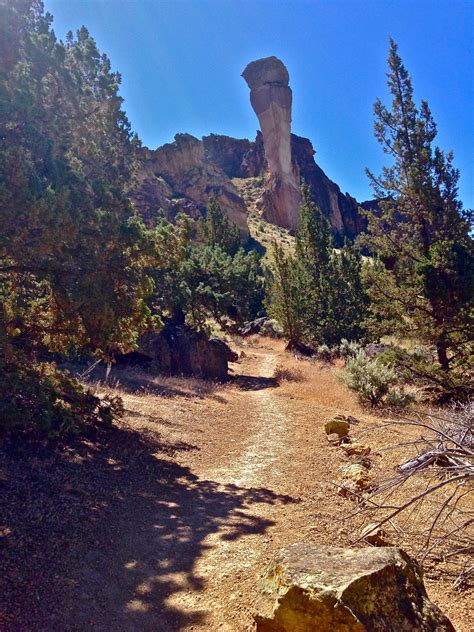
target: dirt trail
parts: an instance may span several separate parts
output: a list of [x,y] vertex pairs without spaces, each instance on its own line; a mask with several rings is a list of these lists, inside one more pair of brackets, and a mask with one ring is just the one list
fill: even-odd
[[[277,460],[285,452],[285,439],[289,420],[282,410],[271,389],[247,390],[244,396],[246,401],[241,403],[246,412],[248,424],[247,428],[246,444],[241,455],[226,466],[211,470],[206,476],[221,483],[231,484],[247,487],[268,482],[267,470],[273,466],[272,476],[277,475]],[[275,353],[258,353],[257,377],[272,379],[277,360]]]
[[[331,368],[306,364],[304,382],[276,384],[272,376],[278,363],[299,365],[283,351],[283,343],[266,341],[244,345],[245,357],[235,365],[236,381],[224,388],[173,379],[147,386],[145,392],[123,379],[120,388],[128,414],[124,421],[111,428],[97,429],[64,451],[53,454],[40,446],[33,455],[22,444],[9,451],[0,466],[5,502],[3,525],[11,535],[3,555],[0,593],[0,632],[111,632],[173,632],[204,631],[242,632],[249,629],[257,581],[267,562],[277,549],[300,540],[346,547],[355,528],[343,520],[351,508],[332,486],[344,457],[327,443],[323,422],[338,412],[362,415],[352,395],[340,388]],[[435,599],[463,632],[467,632],[467,599],[453,599],[441,585]]]

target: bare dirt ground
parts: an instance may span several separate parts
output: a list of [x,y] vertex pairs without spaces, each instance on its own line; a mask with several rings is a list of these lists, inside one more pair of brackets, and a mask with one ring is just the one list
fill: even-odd
[[[126,417],[111,428],[99,428],[53,449],[43,442],[4,441],[0,465],[0,553],[1,557],[0,622],[1,631],[152,631],[167,632],[195,630],[235,632],[249,629],[257,580],[271,555],[280,547],[302,540],[319,544],[348,546],[366,519],[350,516],[354,504],[336,494],[335,482],[346,459],[340,449],[328,445],[323,423],[338,413],[355,415],[361,422],[351,431],[377,450],[394,440],[390,432],[369,433],[381,421],[360,409],[354,397],[335,379],[333,367],[297,361],[284,353],[282,342],[256,340],[238,343],[245,356],[232,368],[236,376],[228,385],[214,385],[196,380],[165,379],[149,381],[137,372],[118,372],[116,389],[124,398]],[[431,597],[446,613],[460,632],[471,631],[469,607],[472,593],[454,593],[449,568],[428,568],[426,583]],[[281,364],[301,373],[301,381],[277,384],[272,375]],[[394,467],[390,457],[380,452],[375,468]],[[400,543],[410,551],[411,540],[399,536]]]

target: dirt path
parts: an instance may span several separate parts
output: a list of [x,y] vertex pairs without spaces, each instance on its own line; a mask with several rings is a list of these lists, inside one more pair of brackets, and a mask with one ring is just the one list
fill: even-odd
[[[246,487],[268,481],[267,470],[273,466],[275,476],[276,463],[284,452],[288,423],[288,418],[283,412],[271,389],[259,389],[257,381],[257,390],[249,389],[245,394],[242,406],[247,412],[248,420],[246,443],[240,456],[234,461],[226,466],[211,470],[206,476],[221,483],[232,484]],[[274,353],[258,354],[257,377],[272,379],[277,360]]]
[[[352,396],[339,387],[330,369],[307,366],[306,382],[277,385],[272,377],[277,364],[291,361],[278,342],[245,345],[245,356],[235,367],[235,383],[223,388],[188,380],[147,381],[141,386],[137,376],[121,376],[120,392],[127,408],[126,419],[112,428],[99,429],[54,453],[42,444],[27,447],[21,442],[0,451],[0,533],[7,534],[0,578],[0,632],[63,632],[84,630],[96,632],[150,632],[207,631],[242,632],[249,628],[257,578],[276,549],[301,540],[322,544],[347,546],[353,527],[342,519],[349,513],[348,501],[336,495],[333,483],[343,459],[339,451],[329,447],[323,429],[324,421],[339,412],[361,415]],[[469,628],[458,624],[467,620],[468,597],[454,600],[442,585],[434,596],[463,632]]]
[[[224,465],[217,464],[200,474],[200,478],[215,481],[221,489],[267,489],[270,483],[281,475],[279,463],[285,457],[286,439],[292,418],[284,413],[271,387],[267,388],[268,384],[272,384],[272,377],[277,361],[276,354],[268,353],[255,353],[256,363],[250,363],[250,368],[256,373],[252,377],[254,384],[244,391],[239,405],[245,413],[246,427],[239,425],[234,426],[235,432],[242,442],[239,455]],[[225,531],[220,530],[207,536],[204,542],[207,551],[196,563],[195,572],[206,583],[206,591],[197,595],[199,604],[207,608],[207,615],[201,624],[191,629],[216,629],[232,631],[243,629],[246,607],[239,603],[244,595],[243,583],[257,566],[263,549],[270,541],[269,537],[260,538],[265,529],[258,529],[254,535],[246,538],[226,537]],[[274,504],[269,512],[268,503],[262,503],[251,519],[259,520],[262,525],[269,526],[273,521],[268,520],[269,515],[274,518]],[[189,592],[184,597],[179,595],[171,602],[179,608],[194,607],[194,594]],[[281,501],[286,505],[292,498],[281,496]],[[229,601],[235,603],[235,613],[229,609]],[[249,513],[240,515],[243,519]],[[238,441],[235,436],[230,441]]]

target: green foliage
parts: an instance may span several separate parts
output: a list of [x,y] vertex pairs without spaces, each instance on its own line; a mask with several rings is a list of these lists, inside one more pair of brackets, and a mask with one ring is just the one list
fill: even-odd
[[474,332],[472,314],[474,295],[474,270],[473,243],[469,231],[470,213],[463,211],[457,192],[459,173],[453,166],[452,152],[446,154],[433,144],[436,134],[436,126],[427,103],[422,101],[419,109],[415,106],[411,79],[399,56],[396,44],[390,41],[388,84],[393,100],[390,109],[377,100],[375,104],[375,135],[392,161],[392,165],[384,168],[379,178],[368,172],[375,192],[380,201],[380,210],[368,210],[369,235],[362,241],[377,258],[366,270],[368,289],[372,303],[371,329],[375,336],[387,333],[412,338],[435,352],[435,362],[413,365],[415,372],[442,390],[441,382],[460,385],[463,381],[468,390],[469,368],[472,362]]
[[191,319],[195,325],[202,325],[206,318],[210,316],[226,328],[232,324],[242,325],[245,321],[255,318],[260,313],[262,302],[262,281],[259,274],[260,263],[258,254],[254,251],[247,254],[240,248],[233,257],[220,247],[201,246],[193,249],[184,269],[184,275],[190,294]]
[[346,360],[351,357],[354,357],[361,348],[360,344],[354,341],[349,341],[343,337],[339,346],[339,352],[342,357]]
[[240,247],[240,232],[238,227],[230,221],[221,209],[218,203],[214,198],[210,198],[206,211],[205,218],[201,219],[198,226],[198,234],[204,243],[212,248],[219,247],[227,253],[232,256],[236,254]]
[[286,335],[291,341],[314,345],[325,344],[331,347],[339,344],[343,338],[359,341],[365,334],[363,322],[367,314],[367,298],[362,282],[362,259],[357,249],[347,241],[339,252],[334,251],[330,224],[312,199],[309,187],[303,184],[302,189],[303,202],[301,208],[300,222],[296,237],[295,255],[285,255],[280,247],[275,246],[273,261],[273,279],[270,283],[269,311],[283,326]]
[[[8,347],[8,366],[18,367],[9,375],[16,375],[27,390],[35,393],[30,400],[22,399],[19,391],[13,389],[26,421],[30,416],[23,410],[29,400],[39,422],[43,423],[39,411],[50,399],[50,395],[41,396],[40,384],[50,394],[57,388],[59,401],[66,392],[68,402],[75,384],[48,372],[35,358],[46,353],[84,349],[106,358],[130,349],[150,316],[145,300],[153,285],[145,270],[154,258],[153,242],[142,224],[134,215],[124,192],[134,169],[136,140],[121,106],[123,100],[119,96],[120,75],[111,71],[109,59],[99,52],[94,41],[84,27],[74,36],[69,32],[65,43],[58,42],[51,28],[52,16],[44,13],[41,1],[17,1],[0,4],[1,42],[4,34],[9,47],[0,56],[0,354],[4,364]],[[51,408],[52,426],[58,426],[57,415],[68,416],[68,407],[54,403]],[[14,416],[15,402],[8,393],[1,392],[11,404],[3,413]]]
[[76,380],[56,368],[53,364],[41,362],[31,363],[27,359],[18,355],[4,354],[5,348],[0,358],[0,417],[4,430],[23,429],[37,431],[53,436],[71,432],[79,432],[87,423],[108,423],[114,418],[122,414],[122,406],[120,398],[98,398],[85,388]]
[[280,244],[275,243],[272,255],[272,265],[268,273],[267,311],[281,326],[285,337],[289,340],[290,344],[300,342],[303,336],[305,305],[305,281],[302,270],[295,256],[286,253]]
[[384,364],[376,359],[372,360],[367,357],[363,350],[359,350],[356,355],[348,358],[346,362],[346,367],[342,377],[344,381],[349,388],[357,393],[359,398],[362,403],[367,403],[374,407],[381,405],[383,398],[386,397],[397,380],[396,372],[393,368]]
[[[192,238],[192,220],[185,216],[178,216],[175,225],[162,218],[154,232],[158,252],[163,255],[159,264],[152,272],[155,284],[159,291],[153,298],[153,311],[177,322],[189,321],[196,327],[204,329],[207,319],[211,318],[226,328],[243,323],[256,317],[261,312],[263,299],[263,282],[260,267],[260,258],[256,252],[252,251],[247,254],[240,247],[232,254],[233,249],[223,235],[217,239],[220,230],[210,232],[211,237],[205,237],[204,243],[196,243]],[[212,211],[207,217],[213,217],[213,226],[226,224],[227,220],[215,204],[211,202]],[[201,223],[198,231],[203,231]]]

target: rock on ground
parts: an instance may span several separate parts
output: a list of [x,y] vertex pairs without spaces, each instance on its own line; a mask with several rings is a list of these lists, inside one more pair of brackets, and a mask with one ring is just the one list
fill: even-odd
[[227,378],[228,372],[228,362],[237,361],[238,357],[223,340],[216,338],[208,338],[203,332],[199,332],[186,325],[177,326],[169,323],[158,334],[148,333],[142,336],[138,342],[138,353],[148,358],[156,365],[160,372],[178,375],[188,375],[211,379],[223,380]]
[[337,418],[333,418],[325,423],[325,431],[327,435],[333,434],[337,434],[340,438],[345,437],[349,434],[350,425],[349,422],[342,419]]
[[317,547],[302,543],[298,543],[283,549],[269,565],[261,582],[257,613],[254,617],[257,632],[456,632],[447,617],[429,600],[424,586],[420,566],[401,549],[389,547],[353,549],[347,548]]

